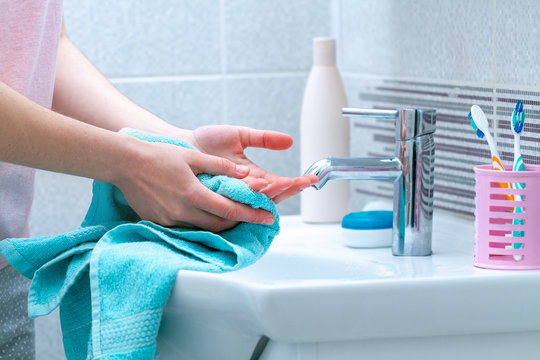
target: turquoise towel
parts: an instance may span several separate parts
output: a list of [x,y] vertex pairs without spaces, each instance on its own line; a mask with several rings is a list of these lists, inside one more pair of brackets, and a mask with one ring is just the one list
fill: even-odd
[[[72,232],[55,236],[20,239],[10,239],[0,242],[0,252],[21,274],[33,279],[29,295],[29,316],[34,317],[48,314],[59,305],[65,349],[68,359],[151,359],[157,354],[156,339],[163,310],[179,269],[213,272],[233,271],[254,263],[265,253],[279,229],[277,212],[274,203],[265,195],[254,192],[239,179],[201,174],[198,179],[211,190],[237,201],[272,212],[277,219],[273,225],[241,223],[232,229],[217,234],[205,231],[180,228],[166,228],[147,221],[142,221],[128,205],[120,190],[113,185],[94,181],[91,205],[80,228]],[[186,147],[191,146],[175,138],[154,135],[126,128],[125,133],[150,142],[164,142]]]

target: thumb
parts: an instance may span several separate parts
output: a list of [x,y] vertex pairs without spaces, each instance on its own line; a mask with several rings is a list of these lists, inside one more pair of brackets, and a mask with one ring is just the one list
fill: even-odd
[[259,130],[246,127],[238,127],[241,141],[244,148],[249,147],[254,147],[263,148],[271,150],[286,150],[292,146],[293,140],[291,136],[280,132],[269,130]]

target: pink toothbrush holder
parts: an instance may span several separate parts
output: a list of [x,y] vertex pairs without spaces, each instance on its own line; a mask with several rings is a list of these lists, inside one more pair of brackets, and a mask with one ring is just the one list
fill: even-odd
[[492,165],[479,165],[474,168],[476,182],[475,187],[476,194],[475,201],[475,247],[474,266],[483,268],[507,270],[525,270],[540,269],[540,165],[525,165],[525,171],[519,172],[514,172],[511,165],[504,165],[505,171],[494,171]]

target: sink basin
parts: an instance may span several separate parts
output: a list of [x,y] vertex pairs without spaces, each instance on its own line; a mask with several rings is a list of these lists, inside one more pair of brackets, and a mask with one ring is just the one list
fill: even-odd
[[308,285],[319,285],[340,282],[345,282],[379,278],[392,275],[381,266],[371,262],[346,262],[319,254],[305,254],[300,247],[294,248],[290,247],[286,249],[278,249],[267,254],[257,263],[247,268],[225,275],[226,279],[263,286],[279,286],[284,287]]
[[[162,359],[287,359],[323,359],[325,346],[348,351],[353,359],[357,351],[366,351],[377,344],[373,351],[379,356],[399,339],[408,339],[425,349],[437,348],[436,338],[452,339],[457,343],[477,338],[491,339],[494,334],[505,334],[506,341],[516,334],[526,334],[538,344],[540,337],[540,271],[500,271],[479,269],[472,266],[474,230],[472,221],[437,211],[434,222],[433,255],[426,257],[393,257],[390,248],[356,249],[345,247],[340,237],[340,225],[307,225],[296,216],[282,216],[282,230],[265,256],[256,264],[235,272],[220,274],[180,271],[164,314],[158,340],[158,348]],[[507,344],[514,357],[527,347],[516,340]],[[389,359],[399,355],[406,358],[401,346]],[[470,348],[468,354],[485,350]],[[301,348],[308,352],[300,356]],[[335,350],[328,359],[335,358]]]

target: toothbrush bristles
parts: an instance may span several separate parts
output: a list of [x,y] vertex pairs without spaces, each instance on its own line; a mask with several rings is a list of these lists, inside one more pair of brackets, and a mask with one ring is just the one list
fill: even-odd
[[468,117],[470,121],[471,127],[476,131],[478,129],[472,117],[471,111],[470,113],[469,111]]
[[472,114],[473,113],[469,112],[468,117],[470,121],[471,125],[471,126],[476,133],[477,137],[481,139],[484,138],[485,134],[479,129],[478,128],[472,116]]
[[525,115],[523,109],[523,105],[522,101],[518,101],[516,104],[515,109],[512,115],[512,123],[514,132],[517,134],[521,133],[523,129],[524,123],[525,118],[524,120]]
[[480,139],[484,137],[486,135],[479,129],[477,129],[476,132],[477,135]]

